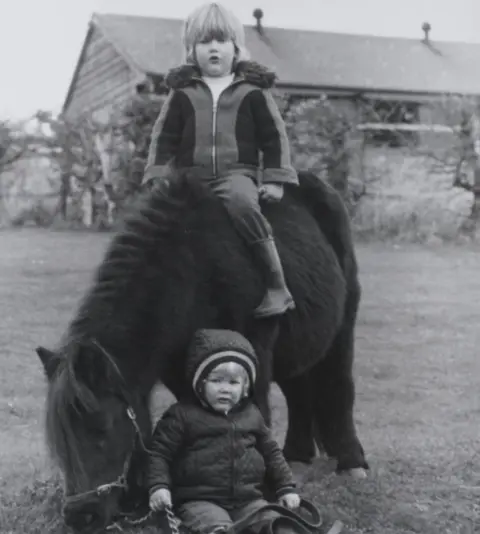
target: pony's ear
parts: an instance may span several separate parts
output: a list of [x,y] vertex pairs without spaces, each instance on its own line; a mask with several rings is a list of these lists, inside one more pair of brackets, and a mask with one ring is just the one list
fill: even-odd
[[51,379],[58,365],[60,358],[56,353],[44,347],[40,346],[35,349],[35,350],[41,361],[44,368],[44,372],[49,380]]

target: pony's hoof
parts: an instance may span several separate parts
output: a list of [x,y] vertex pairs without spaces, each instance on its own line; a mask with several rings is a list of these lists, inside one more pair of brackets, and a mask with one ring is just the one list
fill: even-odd
[[367,471],[363,468],[359,467],[357,468],[353,468],[346,471],[345,470],[345,474],[349,477],[355,480],[362,480],[367,478]]

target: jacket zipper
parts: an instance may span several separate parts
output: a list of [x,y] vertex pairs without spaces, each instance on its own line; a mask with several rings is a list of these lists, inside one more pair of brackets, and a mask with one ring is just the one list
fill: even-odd
[[209,93],[211,98],[212,108],[212,164],[213,174],[216,179],[217,175],[217,165],[216,148],[217,118],[217,111],[220,101],[220,99],[225,90],[243,81],[243,79],[237,80],[233,80],[227,87],[222,90],[218,96],[216,106],[213,98],[213,94],[209,86],[203,79],[198,77],[194,77],[194,79],[201,82],[207,89]]
[[233,420],[231,422],[231,479],[231,490],[232,502],[235,497],[235,424]]
[[218,98],[216,106],[213,100],[213,94],[212,97],[213,114],[212,123],[212,138],[213,136],[212,145],[212,160],[213,174],[216,178],[217,165],[216,156],[216,127],[217,109],[221,93]]

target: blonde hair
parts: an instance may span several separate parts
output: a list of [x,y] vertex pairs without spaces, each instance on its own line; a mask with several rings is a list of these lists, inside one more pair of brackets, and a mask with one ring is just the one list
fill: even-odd
[[211,379],[212,375],[216,372],[224,372],[232,376],[239,376],[243,379],[243,384],[242,393],[244,397],[248,396],[250,392],[250,380],[248,374],[246,370],[243,366],[238,363],[234,361],[227,361],[219,364],[214,367],[210,372],[206,379],[207,380]]
[[203,41],[207,41],[215,39],[231,40],[235,47],[236,54],[234,62],[249,60],[250,56],[245,46],[245,36],[244,27],[235,15],[219,3],[209,3],[201,6],[192,12],[186,19],[183,30],[183,42],[186,56],[185,59],[188,64],[196,64],[195,55],[195,45]]

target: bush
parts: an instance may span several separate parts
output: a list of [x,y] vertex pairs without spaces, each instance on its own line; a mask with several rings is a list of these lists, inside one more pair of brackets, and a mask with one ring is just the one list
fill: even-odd
[[[468,199],[471,205],[471,194],[464,194],[462,209],[452,211],[448,194],[443,197],[434,195],[440,181],[453,196],[451,169],[442,177],[436,176],[417,158],[416,145],[408,146],[405,139],[398,139],[393,150],[388,148],[392,144],[382,140],[378,130],[370,127],[370,133],[356,129],[359,123],[384,121],[374,110],[374,103],[361,100],[355,101],[323,97],[303,99],[278,96],[277,102],[284,118],[291,147],[293,165],[298,169],[308,169],[327,181],[342,195],[359,235],[386,238],[423,240],[430,236],[452,239],[463,231],[468,211],[463,208]],[[120,220],[134,202],[143,176],[152,129],[160,111],[164,96],[153,96],[143,92],[133,99],[106,128],[114,128],[116,143],[114,151],[109,197],[116,205],[115,216]],[[43,214],[40,207],[22,213],[14,220],[17,226],[27,224],[49,225],[49,220],[55,228],[82,229],[82,206],[75,205],[74,194],[71,189],[69,194],[72,201],[65,220]],[[109,227],[105,202],[105,184],[97,167],[97,175],[93,230],[103,230]],[[76,184],[80,190],[92,181],[86,178],[89,167],[83,164],[86,177],[79,170]],[[76,131],[79,125],[68,125]],[[401,138],[403,133],[390,133]],[[374,152],[374,164],[369,160]]]
[[33,205],[22,209],[19,213],[12,217],[11,222],[11,226],[16,227],[31,226],[44,227],[50,227],[55,217],[55,212],[42,201],[36,201]]

